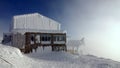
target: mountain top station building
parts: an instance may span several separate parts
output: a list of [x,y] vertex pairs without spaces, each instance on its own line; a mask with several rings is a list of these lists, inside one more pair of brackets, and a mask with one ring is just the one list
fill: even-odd
[[12,46],[19,48],[22,52],[27,53],[29,53],[33,51],[34,48],[35,50],[40,46],[45,47],[50,46],[52,51],[65,51],[67,50],[66,45],[66,32],[61,30],[61,24],[53,20],[38,13],[33,13],[31,14],[17,15],[13,17],[13,21],[11,25],[10,31],[9,33],[5,33],[3,34],[3,38],[2,43],[5,44],[10,44]]

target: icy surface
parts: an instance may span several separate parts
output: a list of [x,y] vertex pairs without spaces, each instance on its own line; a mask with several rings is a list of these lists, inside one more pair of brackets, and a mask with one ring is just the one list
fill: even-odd
[[13,47],[7,46],[0,44],[0,68],[120,68],[120,63],[118,62],[107,59],[99,58],[96,57],[91,55],[75,55],[65,52],[51,52],[50,48],[49,47],[44,49],[44,51],[40,46],[37,51],[38,52],[34,52],[30,54],[22,54],[19,50],[19,49]]

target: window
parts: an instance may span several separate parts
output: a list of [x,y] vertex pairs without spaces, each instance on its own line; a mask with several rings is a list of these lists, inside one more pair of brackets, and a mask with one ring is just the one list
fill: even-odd
[[44,41],[44,36],[42,36],[42,41]]
[[35,38],[34,39],[34,34],[31,34],[30,37],[31,40],[30,41],[31,44],[34,44]]
[[65,36],[63,35],[54,35],[54,41],[65,41]]
[[42,39],[42,41],[51,41],[51,36],[49,35],[41,35]]

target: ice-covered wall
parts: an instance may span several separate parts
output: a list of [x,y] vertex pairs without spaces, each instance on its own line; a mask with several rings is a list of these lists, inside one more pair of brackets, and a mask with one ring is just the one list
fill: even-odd
[[25,35],[23,35],[20,33],[15,33],[17,34],[12,34],[12,46],[16,47],[21,49],[24,48],[25,42]]
[[14,16],[13,19],[12,29],[14,30],[15,29],[29,29],[42,30],[60,30],[61,24],[49,18],[44,16],[37,13],[32,13],[34,14],[27,14]]

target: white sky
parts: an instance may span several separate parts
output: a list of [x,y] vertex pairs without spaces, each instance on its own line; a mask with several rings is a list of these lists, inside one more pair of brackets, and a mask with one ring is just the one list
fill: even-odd
[[86,37],[85,38],[87,49],[85,50],[91,54],[93,54],[102,57],[109,58],[115,60],[120,61],[120,0],[74,0],[76,1],[68,5],[66,5],[64,10],[65,10],[66,21],[69,25],[69,30],[75,39],[78,39],[82,37]]

